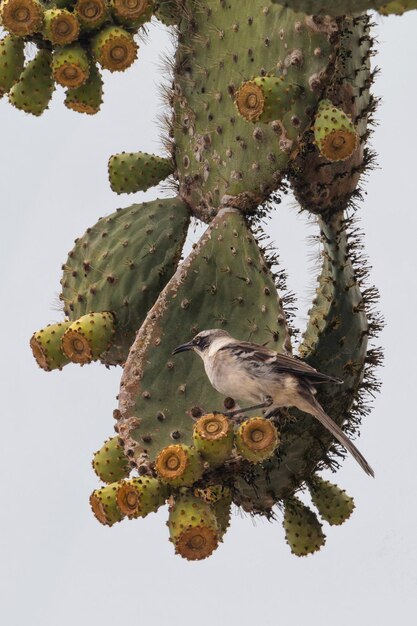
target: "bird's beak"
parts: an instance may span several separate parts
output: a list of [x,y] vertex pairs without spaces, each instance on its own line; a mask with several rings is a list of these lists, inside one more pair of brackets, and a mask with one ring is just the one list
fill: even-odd
[[174,350],[172,354],[175,355],[181,352],[192,350],[193,348],[194,347],[192,342],[188,342],[179,346]]

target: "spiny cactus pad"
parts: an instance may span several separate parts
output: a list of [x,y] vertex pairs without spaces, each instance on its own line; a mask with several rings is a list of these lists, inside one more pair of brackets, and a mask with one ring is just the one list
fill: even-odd
[[308,487],[310,491],[312,502],[317,509],[322,519],[332,525],[339,525],[345,522],[351,515],[355,507],[353,499],[337,486],[316,476],[308,482]]
[[133,193],[139,191],[145,191],[167,178],[173,171],[173,163],[168,159],[149,154],[139,152],[137,153],[123,153],[114,155],[110,158],[108,166],[109,172],[109,179],[112,190],[119,194],[124,193]]
[[41,115],[48,105],[53,93],[54,87],[51,64],[52,62],[52,54],[47,50],[39,50],[35,58],[27,64],[15,85],[12,88],[9,94],[9,99],[12,105],[26,112],[37,116]]
[[286,540],[293,554],[297,556],[306,556],[319,550],[325,543],[325,536],[322,531],[321,525],[313,511],[312,511],[299,500],[294,497],[284,501],[285,507],[283,525],[285,530]]
[[308,14],[343,15],[363,12],[372,9],[377,10],[384,15],[394,13],[401,14],[406,11],[417,8],[417,4],[416,0],[401,0],[397,2],[386,2],[386,0],[271,0],[273,3],[282,5],[296,11],[302,11]]
[[23,70],[24,62],[24,44],[22,39],[9,35],[0,40],[0,97],[5,93],[7,93],[19,78]]

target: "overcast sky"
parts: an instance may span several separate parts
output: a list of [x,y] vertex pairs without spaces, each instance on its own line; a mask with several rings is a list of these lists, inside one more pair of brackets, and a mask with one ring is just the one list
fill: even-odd
[[[382,69],[375,91],[383,97],[373,144],[379,154],[379,168],[370,174],[361,214],[368,253],[374,268],[371,279],[381,288],[381,308],[388,322],[382,338],[386,356],[386,367],[380,372],[384,387],[363,427],[359,446],[376,470],[376,480],[369,479],[350,458],[333,480],[355,497],[357,509],[344,526],[326,529],[327,543],[320,553],[300,560],[290,554],[281,526],[236,515],[223,544],[209,560],[191,564],[174,555],[165,525],[167,511],[108,529],[95,522],[87,498],[98,482],[90,467],[92,454],[113,431],[113,416],[121,371],[96,365],[86,367],[68,366],[61,372],[45,373],[36,367],[27,344],[33,331],[61,318],[56,306],[61,268],[74,239],[103,215],[134,202],[157,197],[158,190],[123,198],[112,193],[107,183],[106,166],[109,155],[122,150],[160,152],[159,133],[154,114],[160,107],[156,86],[160,81],[159,53],[170,48],[166,29],[155,23],[135,65],[126,74],[105,75],[105,103],[100,114],[91,118],[68,111],[63,105],[63,92],[56,92],[51,109],[38,120],[12,108],[5,98],[0,102],[1,147],[0,158],[2,228],[0,297],[2,331],[0,468],[2,479],[2,511],[0,521],[0,617],[6,626],[54,626],[136,624],[199,626],[232,623],[247,626],[254,624],[369,625],[414,624],[417,607],[416,402],[416,280],[414,275],[417,225],[416,186],[416,106],[417,12],[402,18],[379,19],[375,33],[380,43],[378,62]],[[309,296],[315,283],[306,237],[314,232],[290,199],[275,212],[271,227],[292,287],[299,296],[299,323],[304,326]]]

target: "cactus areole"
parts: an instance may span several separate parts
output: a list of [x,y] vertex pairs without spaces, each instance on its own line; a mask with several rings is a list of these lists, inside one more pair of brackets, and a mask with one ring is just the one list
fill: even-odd
[[[30,343],[36,361],[46,372],[97,361],[123,367],[114,434],[93,457],[93,468],[102,483],[89,498],[96,519],[105,525],[146,516],[168,503],[168,534],[176,553],[191,561],[209,557],[224,539],[233,504],[256,516],[281,517],[287,542],[293,554],[305,557],[326,544],[322,523],[342,524],[354,510],[353,500],[336,486],[316,474],[324,468],[336,469],[344,451],[313,417],[288,407],[269,421],[264,415],[240,412],[235,399],[223,397],[211,387],[200,362],[172,357],[173,350],[203,330],[221,328],[240,340],[263,344],[286,355],[293,352],[290,302],[275,251],[266,242],[260,221],[276,201],[284,184],[291,185],[301,209],[315,218],[321,243],[321,264],[316,291],[298,353],[310,365],[344,384],[321,386],[317,396],[326,413],[352,436],[368,411],[363,395],[379,388],[373,370],[382,357],[372,342],[382,323],[373,310],[377,292],[366,283],[366,268],[357,253],[361,246],[354,223],[352,205],[359,192],[360,178],[373,161],[367,144],[375,103],[370,91],[374,76],[369,66],[373,48],[368,9],[399,14],[417,8],[415,1],[389,2],[358,0],[251,0],[99,0],[51,3],[47,9],[38,0],[3,0],[0,15],[6,34],[0,42],[0,95],[8,94],[11,105],[36,116],[45,112],[57,82],[67,90],[64,102],[68,110],[93,115],[99,113],[103,95],[101,69],[125,72],[140,54],[137,38],[153,15],[176,32],[177,42],[166,103],[169,108],[165,155],[120,152],[110,157],[108,166],[111,189],[120,195],[144,191],[166,180],[176,196],[128,206],[98,220],[74,245],[63,265],[61,298],[65,317],[33,334]],[[181,256],[191,216],[206,223],[206,231],[184,261]],[[317,514],[299,500],[296,493],[308,487]],[[30,40],[38,49],[34,59],[25,63],[24,44]]]

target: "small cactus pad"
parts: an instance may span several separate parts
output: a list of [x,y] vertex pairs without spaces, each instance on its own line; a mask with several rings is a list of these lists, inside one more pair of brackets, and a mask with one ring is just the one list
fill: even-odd
[[23,70],[24,64],[24,40],[11,35],[9,35],[0,40],[0,97],[9,91],[11,88],[17,81]]
[[30,341],[30,345],[34,357],[39,367],[46,371],[51,371],[56,369],[60,369],[71,361],[68,358],[62,350],[62,345],[61,340],[63,335],[71,324],[71,321],[65,321],[50,325],[34,333]]
[[202,476],[204,468],[203,461],[201,457],[195,448],[181,444],[173,444],[161,450],[156,459],[156,471],[161,481],[175,487],[187,486],[191,486]]
[[164,505],[169,494],[167,486],[154,478],[143,476],[138,478],[122,481],[117,492],[117,503],[121,511],[130,518],[146,517],[150,512],[156,512],[160,507]]
[[74,10],[78,20],[85,30],[96,29],[100,27],[108,18],[108,11],[109,9],[107,0],[78,0],[75,4]]
[[102,67],[112,72],[117,71],[123,71],[130,67],[137,57],[137,53],[138,47],[130,33],[122,28],[113,26],[108,26],[99,32],[92,40],[92,51],[95,58]]
[[110,0],[111,11],[116,21],[120,23],[129,26],[133,25],[138,26],[150,20],[153,12],[153,0]]
[[80,25],[75,14],[65,9],[47,9],[44,14],[44,20],[43,33],[45,38],[55,44],[63,45],[72,43],[77,39],[80,31]]
[[176,497],[174,505],[170,509],[168,524],[170,535],[170,539],[174,544],[176,553],[189,560],[201,560],[210,556],[217,547],[219,540],[219,530],[215,514],[211,506],[207,503],[198,498],[191,495],[183,495]]
[[312,501],[319,512],[321,518],[331,525],[341,525],[350,517],[355,507],[354,500],[336,485],[324,480],[315,475],[307,484],[310,492]]
[[110,184],[113,191],[119,194],[124,193],[134,193],[140,191],[145,191],[167,178],[174,171],[172,160],[141,152],[137,153],[124,153],[113,155],[109,160],[108,168]]
[[288,83],[284,76],[262,76],[243,83],[236,93],[236,105],[241,116],[248,121],[267,123],[276,120],[281,120],[286,113],[291,109],[300,93],[300,89],[298,85]]
[[[333,16],[359,13],[373,9],[378,10],[383,14],[386,6],[392,4],[402,5],[404,11],[416,8],[416,0],[403,0],[400,2],[391,2],[387,3],[386,0],[271,0],[273,4],[278,4],[289,8],[295,11],[302,11],[309,15],[316,15],[320,14],[325,15],[333,15]],[[389,12],[397,12],[393,10]]]
[[106,352],[109,348],[115,331],[113,314],[109,312],[100,312],[98,313],[90,313],[83,316],[71,324],[62,337],[62,348],[67,357],[74,363],[78,363],[82,365],[98,359],[102,353]]
[[104,525],[111,526],[123,519],[124,515],[118,507],[116,499],[119,483],[115,482],[94,491],[90,497],[90,504],[94,515],[99,522]]
[[54,83],[52,78],[51,63],[51,53],[47,50],[43,49],[39,50],[35,58],[27,64],[18,81],[12,88],[9,94],[9,99],[12,105],[19,109],[36,116],[40,116],[47,107],[52,95],[54,88]]
[[258,463],[271,457],[275,451],[279,444],[279,437],[277,429],[271,421],[262,417],[253,417],[243,422],[236,431],[236,447],[239,453],[246,459],[254,463]]
[[322,531],[322,527],[315,514],[297,498],[293,497],[285,501],[285,508],[283,524],[285,530],[286,540],[291,549],[291,552],[297,556],[306,556],[319,550],[325,543],[325,536]]
[[116,329],[111,348],[100,360],[107,364],[123,364],[137,331],[162,289],[176,270],[189,224],[189,209],[175,197],[129,206],[101,219],[77,240],[63,268],[62,293],[65,314],[73,321],[88,313],[96,311],[112,311],[116,320]]
[[86,82],[78,88],[67,90],[64,102],[66,107],[74,111],[91,115],[96,114],[99,110],[102,103],[103,87],[103,81],[100,72],[95,64],[91,64],[89,76]]
[[72,88],[77,88],[84,84],[88,78],[89,72],[89,60],[85,50],[80,44],[72,44],[72,45],[56,49],[53,56],[52,68],[55,81],[65,87]]
[[193,434],[193,440],[195,448],[199,451],[200,455],[213,467],[222,465],[227,458],[231,455],[234,439],[234,434],[233,427],[229,419],[224,415],[219,413],[213,414],[203,415],[195,424]]
[[220,486],[214,486],[210,488],[212,495],[212,505],[216,518],[219,531],[219,539],[221,542],[230,524],[231,516],[232,497],[230,489],[219,485]]
[[322,156],[331,161],[343,161],[349,158],[353,154],[357,147],[359,142],[359,138],[356,130],[350,118],[340,109],[336,107],[328,100],[322,100],[319,106],[314,125],[314,130],[315,140]]
[[107,440],[99,451],[94,454],[92,465],[95,472],[100,479],[101,480],[106,483],[110,483],[121,480],[129,475],[130,471],[128,460],[124,454],[123,449],[118,442],[118,437],[114,437]]
[[379,8],[379,12],[383,15],[387,16],[392,14],[401,15],[407,11],[414,9],[417,9],[417,0],[394,0],[383,5]]
[[3,0],[0,10],[0,14],[2,25],[12,34],[20,36],[24,36],[33,34],[41,28],[43,17],[43,11],[42,4],[36,0]]

